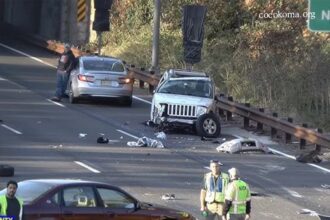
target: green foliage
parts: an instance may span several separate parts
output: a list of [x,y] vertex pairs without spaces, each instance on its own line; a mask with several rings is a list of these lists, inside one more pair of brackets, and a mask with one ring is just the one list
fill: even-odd
[[[306,27],[306,17],[301,16],[307,11],[307,1],[301,0],[215,0],[167,0],[162,2],[160,52],[160,63],[161,69],[174,67],[179,68],[184,68],[181,26],[182,18],[182,7],[187,4],[199,4],[207,6],[207,15],[205,23],[205,31],[204,44],[202,52],[202,61],[194,67],[212,74],[221,91],[231,95],[237,100],[247,102],[262,107],[268,107],[293,117],[299,117],[311,120],[317,126],[330,130],[330,81],[329,76],[330,62],[330,42],[328,34],[310,33]],[[149,67],[151,62],[152,32],[152,21],[154,6],[154,0],[116,0],[111,13],[111,32],[104,34],[105,53],[120,57],[129,63],[133,63],[139,66]],[[277,13],[293,13],[301,17],[271,19],[261,18],[259,13]]]

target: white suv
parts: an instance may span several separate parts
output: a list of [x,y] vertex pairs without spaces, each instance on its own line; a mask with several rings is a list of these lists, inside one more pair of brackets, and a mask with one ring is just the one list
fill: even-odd
[[219,137],[221,130],[219,117],[217,115],[217,109],[215,101],[215,88],[213,80],[206,74],[201,72],[191,72],[184,70],[175,70],[171,69],[166,71],[165,71],[157,87],[153,96],[151,111],[151,121],[157,125],[167,126],[168,125],[191,125],[195,126],[198,135],[205,137]]

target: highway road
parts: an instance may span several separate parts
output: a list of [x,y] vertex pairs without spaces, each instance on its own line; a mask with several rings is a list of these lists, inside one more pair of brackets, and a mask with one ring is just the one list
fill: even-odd
[[[319,167],[298,163],[288,156],[295,154],[280,144],[269,142],[268,147],[286,154],[237,154],[233,155],[216,152],[217,144],[207,141],[201,141],[199,137],[187,132],[166,134],[165,149],[129,147],[127,143],[143,136],[154,138],[155,129],[144,124],[149,118],[151,96],[144,89],[134,88],[134,99],[132,107],[125,107],[112,100],[107,102],[85,102],[78,104],[70,104],[67,99],[60,103],[55,103],[49,100],[53,95],[55,88],[55,70],[57,55],[14,39],[1,36],[0,42],[0,164],[9,164],[15,167],[15,177],[0,177],[1,189],[9,179],[19,180],[41,178],[75,178],[101,181],[119,186],[141,200],[152,202],[188,211],[200,219],[199,204],[199,195],[203,173],[207,172],[206,167],[210,159],[218,159],[225,165],[221,168],[226,171],[233,166],[241,170],[242,178],[248,182],[252,190],[259,194],[252,197],[252,219],[265,219],[269,220],[282,219],[319,219],[306,214],[297,214],[303,209],[309,209],[321,213],[330,215],[330,189],[320,187],[325,184],[330,185],[330,165],[326,162]],[[222,134],[219,140],[236,136],[251,136],[251,134],[234,125],[223,123]],[[96,140],[102,133],[111,140],[108,144],[97,144]],[[165,201],[160,198],[165,193],[175,194],[175,200]],[[79,134],[87,134],[84,138]]]

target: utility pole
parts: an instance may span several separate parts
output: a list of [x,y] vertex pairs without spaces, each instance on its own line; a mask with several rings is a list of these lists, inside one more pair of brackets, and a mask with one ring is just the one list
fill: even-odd
[[153,38],[152,57],[152,63],[151,70],[155,72],[157,75],[160,71],[159,64],[159,44],[160,26],[160,18],[161,4],[161,0],[154,0],[155,6],[154,12],[154,16],[153,21],[154,21],[153,30]]

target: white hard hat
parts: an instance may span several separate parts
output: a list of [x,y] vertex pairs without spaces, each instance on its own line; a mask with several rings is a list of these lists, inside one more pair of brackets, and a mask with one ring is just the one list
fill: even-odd
[[239,172],[238,169],[233,167],[234,168],[229,169],[228,172],[230,175],[230,176],[234,177],[238,177],[239,176]]

